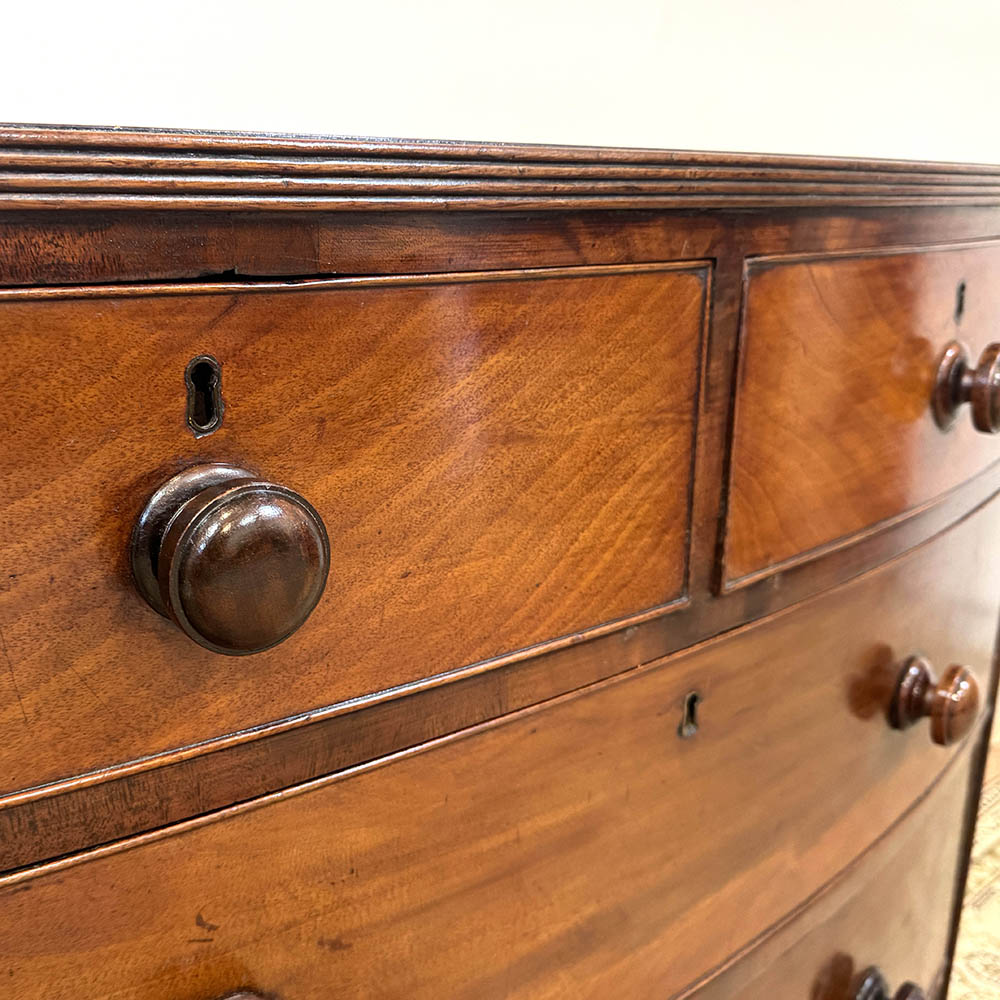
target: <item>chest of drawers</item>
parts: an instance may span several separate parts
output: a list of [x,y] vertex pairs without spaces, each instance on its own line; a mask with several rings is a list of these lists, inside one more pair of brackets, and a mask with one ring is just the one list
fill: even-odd
[[996,680],[1000,458],[1000,168],[695,154],[5,127],[0,132],[0,412],[5,448],[0,467],[0,971],[8,995],[27,1000],[216,1000],[220,998],[645,998],[853,1000],[943,998]]

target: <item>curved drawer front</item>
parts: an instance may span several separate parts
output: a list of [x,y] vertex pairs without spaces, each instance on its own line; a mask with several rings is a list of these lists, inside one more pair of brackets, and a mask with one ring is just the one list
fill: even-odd
[[970,783],[969,754],[964,754],[917,807],[862,859],[797,917],[746,956],[691,996],[695,1000],[855,1000],[859,983],[869,970],[878,969],[893,997],[903,984],[911,981],[930,998],[938,997],[947,960],[956,886],[964,849],[960,818],[967,803]]
[[734,587],[851,538],[875,524],[895,518],[940,496],[1000,458],[1000,441],[973,429],[968,406],[947,432],[936,424],[931,405],[939,362],[947,343],[956,338],[968,346],[973,364],[988,342],[1000,339],[1000,245],[982,244],[976,246],[801,258],[765,258],[747,264],[743,322],[740,336],[741,368],[736,397],[723,583]]
[[[690,483],[708,269],[699,265],[636,266],[322,283],[320,288],[167,294],[96,292],[89,297],[3,301],[0,306],[6,357],[0,399],[6,428],[0,539],[4,572],[0,609],[7,669],[0,670],[0,793],[79,773],[300,713],[683,601],[686,587]],[[309,621],[283,644],[237,660],[200,648],[145,605],[132,582],[128,554],[130,533],[148,497],[181,469],[208,462],[229,463],[296,491],[318,511],[329,535],[330,569],[325,592]],[[221,428],[197,438],[187,424],[189,362],[205,354],[221,364]]]
[[[25,1000],[205,997],[249,987],[286,1000],[327,997],[332,983],[343,996],[492,1000],[567,996],[668,996],[697,980],[799,907],[890,828],[954,760],[954,752],[932,744],[926,721],[902,733],[888,727],[885,707],[901,660],[917,651],[938,665],[967,662],[987,690],[1000,587],[1000,567],[985,553],[1000,524],[1000,506],[993,505],[909,556],[772,619],[627,676],[413,752],[162,835],[35,874],[9,878],[0,887],[0,956],[9,988]],[[962,826],[962,810],[951,803],[937,819],[947,838]],[[696,717],[681,737],[682,708],[693,691],[702,696]]]

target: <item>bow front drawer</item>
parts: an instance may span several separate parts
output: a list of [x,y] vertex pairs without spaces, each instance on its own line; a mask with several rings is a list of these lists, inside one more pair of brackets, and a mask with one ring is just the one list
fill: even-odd
[[943,997],[942,984],[947,963],[956,890],[955,867],[963,852],[961,825],[953,820],[963,814],[976,770],[967,753],[950,768],[922,801],[850,868],[819,894],[803,912],[780,927],[740,961],[732,965],[691,996],[691,1000],[919,1000]]
[[[880,934],[852,953],[858,964],[878,964],[895,985],[909,977],[926,986],[942,955],[947,893],[953,882],[971,736],[943,748],[924,718],[903,732],[889,725],[898,676],[914,651],[938,666],[966,663],[987,691],[1000,590],[1000,568],[983,543],[998,531],[1000,505],[994,504],[925,548],[806,604],[662,662],[404,754],[95,853],[0,880],[0,967],[18,1000],[162,1000],[223,996],[241,987],[288,1000],[341,996],[437,1000],[552,1000],[570,991],[579,998],[675,996],[794,914],[834,880],[850,876],[855,859],[880,841],[895,843],[894,825],[921,800],[933,796],[933,821],[899,843],[919,871],[934,867],[934,882],[890,880],[889,884],[927,893],[937,916],[926,919],[930,956],[911,938],[895,944]],[[812,943],[786,973],[797,987],[817,976],[831,955]],[[811,994],[791,989],[717,995],[790,1000]],[[820,943],[855,948],[859,937],[838,926]],[[913,909],[894,897],[884,900],[883,921]],[[52,948],[52,927],[66,945]]]
[[650,265],[311,282],[305,285],[65,290],[8,293],[0,301],[5,350],[0,399],[3,427],[0,618],[6,663],[0,674],[0,793],[248,728],[428,677],[685,600],[694,433],[709,274],[707,265]]
[[[747,263],[732,446],[723,584],[731,589],[852,540],[874,525],[896,519],[942,496],[1000,458],[1000,439],[989,435],[1000,427],[1000,366],[987,344],[1000,339],[1000,246],[992,244],[789,258],[763,258]],[[963,392],[958,366],[938,385],[943,355],[954,340],[965,346],[966,384]]]

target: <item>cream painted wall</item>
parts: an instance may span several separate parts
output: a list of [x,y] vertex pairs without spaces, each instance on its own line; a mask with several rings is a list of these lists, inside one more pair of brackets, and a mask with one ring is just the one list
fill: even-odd
[[4,43],[0,52],[0,121],[259,130],[971,160],[1000,162],[1000,0],[964,0],[963,4],[917,0],[598,0],[510,0],[500,3],[386,0],[323,3],[316,0],[177,0],[155,3],[8,3],[3,10]]

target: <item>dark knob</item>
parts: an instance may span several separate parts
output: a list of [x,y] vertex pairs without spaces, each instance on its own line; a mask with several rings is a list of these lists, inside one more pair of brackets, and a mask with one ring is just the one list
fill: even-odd
[[930,664],[920,656],[912,656],[904,662],[897,679],[889,710],[889,722],[895,728],[904,730],[923,717],[929,717],[931,721],[931,736],[934,742],[943,746],[951,745],[966,736],[972,728],[978,715],[980,696],[978,683],[968,667],[957,665],[950,666],[939,681],[935,681]]
[[966,403],[971,403],[972,421],[975,428],[985,433],[994,434],[1000,431],[1000,343],[992,343],[984,349],[975,368],[970,367],[970,357],[967,348],[958,341],[952,341],[946,347],[940,361],[932,399],[932,407],[936,422],[944,429],[950,427],[954,421],[959,407]]
[[215,652],[238,655],[262,651],[284,640],[303,624],[321,597],[329,570],[329,542],[323,522],[314,508],[293,490],[258,479],[249,472],[225,464],[196,466],[170,479],[149,499],[134,529],[132,541],[132,568],[140,593],[156,611],[175,622],[192,640]]
[[891,994],[885,979],[879,969],[875,967],[870,967],[860,974],[852,1000],[926,1000],[925,994],[921,989],[911,982],[904,983],[895,994]]

